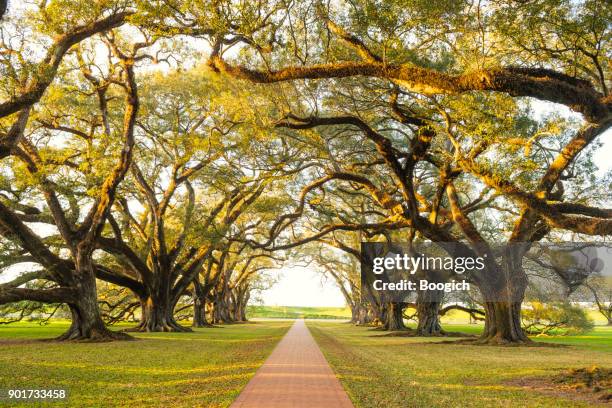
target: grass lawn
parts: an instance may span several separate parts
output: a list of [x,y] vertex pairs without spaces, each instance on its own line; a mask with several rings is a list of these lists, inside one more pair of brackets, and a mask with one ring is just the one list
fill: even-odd
[[[34,323],[23,323],[0,327],[0,389],[20,388],[69,389],[68,402],[54,402],[47,405],[54,407],[192,407],[196,406],[225,407],[233,401],[293,322],[285,321],[274,321],[232,325],[209,329],[198,329],[193,333],[164,333],[136,334],[138,341],[90,344],[84,343],[41,343],[33,338],[50,338],[60,334],[68,327],[67,323],[56,323],[42,327]],[[26,402],[23,407],[41,406],[36,403]],[[6,401],[0,401],[0,405],[7,405]]]
[[248,306],[247,313],[248,318],[282,318],[297,319],[301,318],[308,319],[341,319],[345,320],[351,318],[351,310],[347,307],[306,307],[284,306]]
[[[612,328],[600,327],[588,335],[567,337],[551,337],[535,340],[571,345],[567,347],[502,347],[434,344],[441,339],[431,339],[400,337],[379,337],[382,333],[344,323],[311,321],[307,323],[316,340],[344,386],[356,407],[571,407],[592,406],[585,402],[569,399],[560,394],[554,396],[504,383],[515,378],[552,375],[564,369],[594,366],[612,367]],[[445,325],[446,330],[478,332],[482,326],[474,325]]]

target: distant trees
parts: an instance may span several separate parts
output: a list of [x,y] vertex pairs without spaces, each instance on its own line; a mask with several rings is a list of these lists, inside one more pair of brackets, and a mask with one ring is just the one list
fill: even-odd
[[593,322],[589,318],[585,309],[570,304],[566,302],[544,304],[537,302],[531,302],[530,307],[523,311],[522,321],[524,330],[529,334],[534,335],[561,334],[572,334],[588,332],[593,329]]
[[[228,36],[218,40],[209,60],[211,67],[232,76],[258,83],[273,83],[305,80],[300,97],[308,101],[294,104],[278,125],[294,129],[330,128],[335,135],[358,131],[378,155],[367,173],[334,169],[319,181],[345,181],[369,193],[378,205],[389,212],[383,216],[387,228],[408,228],[433,242],[455,242],[462,254],[489,255],[485,273],[472,277],[485,299],[486,323],[482,342],[500,343],[529,341],[521,329],[520,310],[527,282],[521,263],[532,242],[541,240],[555,229],[596,236],[612,234],[611,210],[568,200],[566,185],[580,177],[573,169],[582,153],[612,125],[602,49],[608,35],[603,10],[594,3],[560,5],[574,12],[575,20],[565,19],[561,25],[538,17],[546,2],[536,2],[539,6],[518,6],[518,11],[493,4],[465,8],[458,4],[453,10],[432,5],[412,7],[389,2],[381,15],[372,12],[371,2],[363,1],[342,7],[313,5],[319,19],[311,28],[294,26],[289,17],[276,27],[276,38],[284,38],[294,50],[293,57],[283,51],[288,47],[272,48],[271,54],[259,53],[261,64],[226,61],[222,54],[236,42],[256,50],[262,45],[256,35],[247,39]],[[481,218],[471,212],[489,213],[495,201],[503,204],[502,216],[514,215],[511,231],[498,231],[509,243],[498,257],[477,225]],[[550,119],[537,122],[520,97],[528,97],[564,105],[583,116],[584,124],[577,128]],[[513,13],[554,33],[534,38],[516,34]],[[297,21],[307,21],[315,12],[297,8],[285,11]],[[371,177],[378,165],[385,166],[387,192]],[[308,81],[327,78],[334,96]],[[473,182],[482,185],[480,197],[466,197]],[[431,183],[419,183],[420,174],[438,179],[432,192]],[[447,22],[446,32],[431,22],[437,19]],[[380,106],[380,99],[391,101],[384,112]],[[318,96],[311,98],[307,89],[319,89]],[[539,141],[544,136],[553,135],[557,140]],[[571,38],[576,46],[563,48]],[[549,66],[560,61],[558,72]],[[570,53],[586,57],[571,60]],[[525,148],[522,161],[518,147]]]
[[583,287],[589,291],[590,293],[599,313],[604,316],[609,326],[612,325],[612,289],[604,276],[593,276],[584,283]]

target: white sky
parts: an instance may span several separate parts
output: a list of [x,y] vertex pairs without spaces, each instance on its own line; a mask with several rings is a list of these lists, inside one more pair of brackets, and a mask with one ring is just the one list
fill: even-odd
[[345,301],[338,287],[330,280],[324,278],[321,272],[317,272],[316,267],[288,267],[280,270],[270,271],[270,275],[278,277],[279,281],[271,288],[261,292],[260,297],[264,305],[271,306],[299,306],[322,307],[341,307],[345,306]]

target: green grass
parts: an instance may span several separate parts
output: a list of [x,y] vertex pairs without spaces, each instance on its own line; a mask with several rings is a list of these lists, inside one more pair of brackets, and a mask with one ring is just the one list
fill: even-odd
[[[299,318],[310,319],[350,319],[351,313],[349,307],[306,307],[284,306],[248,306],[247,313],[249,318],[278,318],[295,319]],[[453,310],[442,317],[442,322],[449,324],[463,324],[467,325],[469,321],[469,315],[463,311]],[[590,318],[598,325],[604,325],[606,322],[602,315],[594,310],[589,310],[588,313]]]
[[349,307],[305,307],[283,306],[249,306],[247,310],[247,314],[249,318],[283,318],[296,319],[300,318],[309,319],[341,319],[345,320],[351,318],[351,313]]
[[[533,341],[540,342],[570,345],[580,348],[591,350],[597,350],[601,351],[612,352],[612,326],[597,326],[593,331],[579,335],[557,336],[537,336],[531,337]],[[475,335],[480,335],[483,329],[483,324],[444,324],[443,327],[448,331],[458,332]],[[417,325],[414,323],[409,323],[407,326],[414,329]],[[440,341],[435,338],[431,341]],[[430,339],[421,339],[425,341]]]
[[[288,320],[223,326],[210,329],[198,329],[193,333],[165,333],[135,334],[139,341],[104,343],[63,343],[34,341],[30,339],[50,338],[60,334],[68,327],[67,323],[56,323],[42,327],[34,323],[22,323],[0,327],[0,389],[21,388],[69,389],[68,402],[56,402],[47,404],[53,407],[190,407],[196,406],[225,407],[233,401],[290,326]],[[22,403],[24,407],[40,406],[32,403]],[[2,401],[0,405],[18,406]]]
[[[400,337],[379,337],[382,333],[344,323],[310,321],[308,326],[356,407],[547,407],[573,407],[590,406],[588,403],[544,394],[521,387],[504,384],[509,380],[517,378],[551,375],[565,369],[598,365],[612,368],[612,328],[599,327],[592,333],[582,336],[537,338],[536,341],[569,344],[569,347],[503,347],[435,344],[442,339],[431,339]],[[477,333],[482,327],[478,325],[446,325],[447,330]]]
[[[454,324],[469,324],[469,315],[465,312],[457,310],[452,310],[442,317],[441,320],[443,323]],[[607,320],[603,316],[602,314],[595,310],[589,309],[587,312],[588,317],[592,320],[595,325],[604,326],[607,324]],[[415,311],[411,309],[409,314]]]
[[[277,320],[226,326],[213,329],[198,329],[193,333],[166,333],[136,334],[138,341],[95,344],[43,342],[37,340],[58,336],[68,327],[68,322],[54,322],[46,327],[34,323],[20,323],[0,327],[0,389],[21,388],[69,389],[69,401],[46,404],[55,407],[189,407],[193,406],[222,407],[230,405],[293,322]],[[612,367],[612,327],[598,327],[593,332],[578,336],[535,338],[536,341],[566,344],[570,347],[507,348],[479,346],[436,344],[440,339],[380,337],[382,333],[340,322],[309,321],[311,331],[357,407],[462,407],[505,406],[518,407],[589,406],[585,403],[561,399],[503,383],[513,378],[555,374],[563,369],[596,366]],[[267,307],[260,310],[266,316],[286,314],[278,317],[330,316],[346,318],[349,310],[338,308]],[[483,325],[445,324],[447,330],[478,334]],[[24,407],[41,406],[31,403],[23,403]],[[0,405],[18,406],[0,400]],[[462,316],[450,316],[456,321]]]

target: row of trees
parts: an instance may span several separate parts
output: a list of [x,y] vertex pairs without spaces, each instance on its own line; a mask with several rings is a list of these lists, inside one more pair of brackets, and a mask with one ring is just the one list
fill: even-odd
[[[51,1],[32,8],[10,10],[2,22],[2,86],[0,154],[3,171],[0,216],[4,267],[34,262],[34,270],[0,286],[0,303],[27,301],[69,304],[73,325],[64,338],[124,338],[105,329],[97,300],[96,278],[126,289],[133,300],[121,299],[122,304],[142,308],[139,330],[183,330],[174,314],[193,298],[194,324],[243,319],[250,288],[262,269],[272,267],[299,247],[310,245],[309,254],[340,284],[358,322],[378,321],[388,329],[402,329],[405,305],[386,301],[371,293],[360,293],[355,271],[360,259],[359,241],[452,242],[452,256],[487,256],[486,269],[468,277],[478,287],[484,309],[484,343],[529,342],[521,326],[521,306],[529,280],[524,264],[533,242],[611,235],[610,174],[598,175],[591,157],[612,121],[609,87],[609,7],[599,1],[466,2],[423,2],[365,1],[342,3],[265,1],[245,4],[167,0],[147,2],[106,1],[77,8],[71,1]],[[420,294],[416,304],[420,335],[441,335],[439,316],[444,311],[440,294]],[[198,52],[205,47],[206,66],[201,66]]]

